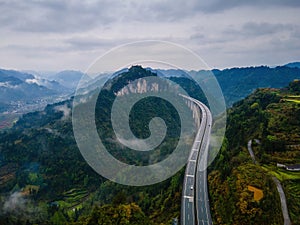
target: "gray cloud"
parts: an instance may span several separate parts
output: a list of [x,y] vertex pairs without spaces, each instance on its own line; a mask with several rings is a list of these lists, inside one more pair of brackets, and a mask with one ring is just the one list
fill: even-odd
[[[13,68],[49,70],[71,68],[84,70],[94,59],[120,44],[147,39],[154,39],[177,42],[205,56],[210,64],[222,67],[230,65],[229,60],[247,65],[253,63],[255,59],[259,60],[272,58],[273,63],[282,61],[280,55],[290,55],[289,59],[298,60],[299,56],[297,52],[300,34],[299,22],[300,16],[300,0],[229,0],[225,1],[221,0],[204,1],[200,0],[154,0],[150,1],[142,0],[88,0],[84,1],[76,0],[69,1],[63,0],[29,0],[25,1],[13,0],[0,0],[0,55],[1,67]],[[246,54],[247,51],[251,51],[253,55],[250,61]],[[272,54],[273,49],[278,49],[277,54]],[[255,52],[259,52],[260,56],[255,57]]]
[[200,44],[215,43],[225,43],[229,41],[245,40],[249,39],[253,40],[253,38],[258,39],[266,36],[274,38],[285,35],[285,36],[290,38],[295,37],[299,37],[300,31],[300,26],[295,24],[287,23],[288,24],[279,23],[257,22],[245,22],[247,23],[241,24],[237,27],[230,25],[222,28],[221,34],[217,31],[218,35],[214,35],[208,34],[202,31],[197,31],[193,34],[190,35],[190,39],[196,41]]
[[97,37],[72,37],[65,40],[65,43],[70,46],[70,48],[74,49],[87,50],[96,49],[94,48],[112,47],[116,45],[121,42],[121,40],[103,39],[105,38]]
[[143,16],[145,18],[156,21],[166,20],[169,21],[177,21],[183,19],[187,17],[191,17],[199,13],[203,13],[207,14],[216,13],[240,7],[269,8],[276,7],[289,8],[300,7],[300,1],[296,0],[255,0],[251,1],[247,0],[212,0],[208,1],[194,0],[185,1],[187,0],[165,1],[153,0],[155,1],[141,1],[136,5],[139,11]]
[[300,2],[296,0],[254,0],[250,1],[246,0],[225,0],[227,1],[219,0],[213,0],[206,4],[205,5],[204,1],[195,1],[198,2],[194,8],[197,10],[200,10],[206,12],[215,12],[232,9],[232,8],[243,7],[251,7],[258,8],[265,7],[269,8],[276,7],[281,7],[285,8],[290,7],[300,7]]
[[14,192],[14,193],[10,195],[6,201],[4,203],[3,208],[4,212],[10,212],[19,213],[25,209],[26,201],[22,194],[23,193],[18,192]]
[[80,32],[95,28],[109,26],[114,22],[121,21],[125,22],[140,21],[149,22],[154,21],[158,22],[165,21],[176,21],[191,17],[199,13],[213,13],[240,7],[247,6],[259,8],[264,7],[300,7],[300,1],[294,0],[255,0],[251,1],[241,0],[229,0],[225,1],[221,0],[202,1],[196,0],[181,0],[171,1],[167,0],[139,1],[130,0],[126,1],[110,0],[86,1],[74,0],[76,1],[62,1],[58,0],[46,1],[29,0],[25,1],[12,0],[1,2],[0,13],[0,27],[5,28],[10,28],[18,31],[33,32]]
[[118,8],[121,3],[105,0],[93,3],[87,4],[82,1],[61,1],[57,0],[51,1],[40,1],[30,0],[28,1],[6,1],[2,4],[0,9],[1,21],[0,26],[4,27],[9,27],[15,30],[30,32],[61,32],[84,31],[92,28],[101,24],[108,24],[116,20],[117,16],[113,14],[114,8]]
[[65,120],[69,118],[71,113],[71,109],[65,104],[65,105],[56,106],[55,109],[56,111],[61,112],[63,113],[63,117],[60,119]]
[[291,32],[294,30],[298,30],[300,28],[292,24],[285,24],[279,23],[275,24],[264,22],[258,23],[252,22],[248,22],[241,27],[243,28],[239,31],[235,31],[234,33],[239,33],[246,36],[246,35],[251,36],[271,35],[279,32],[281,33],[286,31]]
[[[256,18],[257,22],[249,22],[239,21],[237,23],[227,22],[225,26],[221,26],[219,30],[214,29],[208,30],[207,27],[198,27],[190,37],[191,42],[195,43],[198,48],[198,52],[202,53],[202,57],[206,57],[207,63],[212,66],[221,68],[234,66],[249,65],[281,65],[290,61],[296,61],[300,59],[299,53],[300,49],[300,26],[296,23],[288,22],[284,21],[277,23],[280,19],[274,22],[274,18],[270,18],[269,21],[264,18],[260,18]],[[247,21],[249,18],[244,19]]]

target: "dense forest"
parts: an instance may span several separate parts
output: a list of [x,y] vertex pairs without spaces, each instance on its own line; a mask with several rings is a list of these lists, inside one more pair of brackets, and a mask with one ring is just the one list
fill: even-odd
[[[74,139],[71,117],[72,99],[47,106],[43,111],[26,114],[17,122],[13,128],[0,134],[0,224],[75,224],[81,225],[86,224],[169,224],[180,219],[181,195],[184,172],[184,168],[166,181],[151,186],[139,187],[126,186],[114,183],[102,177],[92,170],[82,157]],[[209,187],[214,224],[282,224],[282,220],[279,197],[271,176],[278,177],[286,190],[291,219],[294,224],[299,224],[300,202],[299,172],[288,172],[275,166],[277,162],[289,165],[300,163],[299,143],[300,139],[300,96],[300,81],[294,81],[285,89],[259,89],[243,100],[236,103],[228,111],[228,117],[226,137],[221,150],[214,163],[209,169]],[[160,116],[173,126],[164,143],[154,152],[155,160],[159,161],[166,157],[178,138],[178,116],[167,102],[149,98],[147,102],[143,102],[132,114],[133,123],[132,130],[141,137],[147,137],[149,130],[143,129],[152,116]],[[105,99],[108,108],[95,108],[101,112],[97,118],[99,136],[104,135],[107,141],[112,133],[111,125],[108,118],[110,105],[115,97],[114,93],[134,79],[156,75],[139,67],[134,67],[128,71],[113,79],[99,95],[98,104]],[[108,140],[105,144],[112,148],[112,154],[131,164],[144,165],[150,160],[148,155],[134,155],[127,149],[121,155],[118,146]],[[169,78],[179,84],[192,96],[206,102],[203,94],[192,81],[181,77]],[[253,163],[247,150],[247,142],[257,138],[258,143],[254,142],[253,147],[258,163]],[[249,186],[262,191],[263,197],[259,200],[253,198],[253,192],[248,190]],[[147,113],[139,109],[150,109]]]

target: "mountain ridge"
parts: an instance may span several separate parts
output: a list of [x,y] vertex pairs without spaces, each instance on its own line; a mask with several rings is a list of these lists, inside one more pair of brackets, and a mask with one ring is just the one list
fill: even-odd
[[292,63],[285,64],[285,66],[293,68],[300,68],[300,62],[290,62]]

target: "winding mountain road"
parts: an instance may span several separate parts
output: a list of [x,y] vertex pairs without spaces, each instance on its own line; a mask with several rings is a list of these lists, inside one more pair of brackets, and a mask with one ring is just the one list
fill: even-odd
[[[279,193],[281,205],[282,213],[284,221],[284,225],[291,225],[291,221],[289,216],[287,204],[285,194],[281,184],[279,180],[274,176],[271,177],[276,185],[278,193]],[[253,152],[252,145],[252,140],[249,140],[248,143],[247,147],[250,155],[253,161],[253,163],[258,165],[258,163],[255,158],[255,156]],[[256,143],[259,143],[259,140],[255,139]]]

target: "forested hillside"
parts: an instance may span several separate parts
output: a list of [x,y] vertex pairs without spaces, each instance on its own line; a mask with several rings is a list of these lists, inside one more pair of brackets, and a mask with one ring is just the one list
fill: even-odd
[[[13,128],[0,134],[0,189],[1,193],[0,202],[0,224],[98,224],[126,224],[170,224],[173,219],[179,219],[180,213],[181,191],[183,179],[183,169],[171,178],[159,184],[143,187],[135,187],[125,186],[110,182],[94,172],[82,157],[77,147],[73,134],[71,119],[72,99],[70,100],[47,106],[43,111],[26,114],[17,122]],[[111,142],[113,133],[110,121],[110,109],[116,93],[132,80],[148,76],[155,76],[157,75],[138,67],[133,67],[128,72],[124,72],[107,83],[105,87],[98,97],[97,104],[105,107],[96,107],[98,131],[100,136],[104,138],[104,143],[115,157],[130,164],[144,165],[149,163],[149,155],[143,154],[137,154],[125,148],[120,148],[118,144]],[[149,130],[144,128],[155,115],[164,119],[169,127],[165,141],[154,151],[151,157],[152,162],[164,159],[177,143],[178,128],[180,125],[176,111],[172,106],[165,101],[149,98],[148,101],[142,101],[132,113],[132,130],[141,137],[147,137]],[[179,82],[187,91],[194,90],[191,94],[200,93],[200,100],[203,95],[201,91],[194,92],[198,87],[192,82],[183,78],[172,78],[174,82]]]
[[[282,182],[287,198],[287,202],[290,216],[293,224],[300,224],[299,218],[300,212],[299,198],[300,188],[300,172],[287,171],[283,168],[278,168],[277,163],[288,165],[300,164],[300,110],[299,91],[300,83],[297,79],[286,88],[282,89],[259,89],[245,99],[235,104],[228,112],[228,124],[225,142],[219,156],[212,167],[209,176],[209,183],[212,207],[211,206],[216,224],[283,224],[280,201],[272,176],[276,177]],[[247,144],[249,140],[253,140],[253,148],[257,163],[253,163],[247,148]],[[248,187],[255,187],[258,191],[262,191],[264,197],[259,200],[255,200],[253,193]]]
[[227,105],[231,107],[234,103],[244,98],[250,94],[258,88],[281,88],[286,87],[289,83],[295,79],[300,79],[300,68],[294,67],[280,66],[272,68],[265,66],[261,66],[257,67],[233,68],[221,70],[212,70],[218,81],[223,92]]

